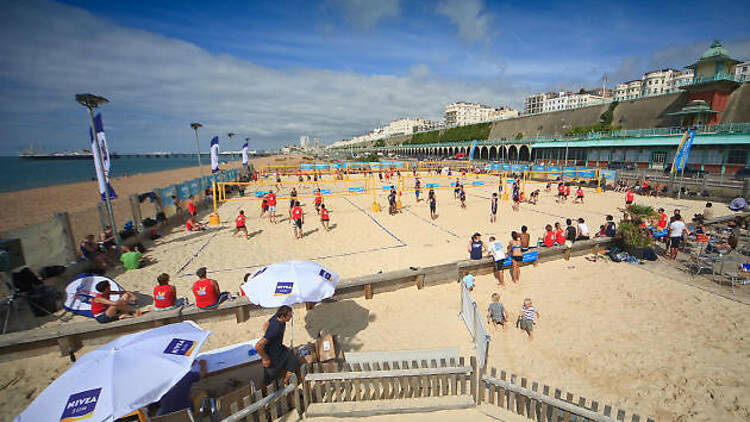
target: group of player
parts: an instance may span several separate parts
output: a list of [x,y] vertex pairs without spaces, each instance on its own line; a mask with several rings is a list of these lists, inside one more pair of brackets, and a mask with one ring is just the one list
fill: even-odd
[[[290,194],[289,203],[288,218],[291,224],[295,238],[300,239],[304,237],[303,226],[305,222],[305,215],[298,197],[297,188],[293,188]],[[261,212],[259,217],[263,218],[268,212],[269,222],[275,224],[282,221],[277,220],[277,196],[272,188],[263,197],[261,204]],[[315,192],[315,196],[313,201],[316,212],[320,217],[321,224],[324,230],[330,231],[330,211],[323,202],[323,196],[319,187]],[[247,228],[245,215],[243,210],[240,210],[235,220],[235,229],[232,235],[233,237],[239,233],[244,233],[246,240],[250,238]]]
[[[558,192],[556,200],[557,203],[563,203],[567,201],[571,193],[571,188],[570,184],[566,184],[562,182],[559,182],[557,188]],[[579,185],[576,190],[576,194],[573,203],[584,203],[584,192],[582,186]],[[551,191],[551,183],[547,183],[546,188],[547,193]]]

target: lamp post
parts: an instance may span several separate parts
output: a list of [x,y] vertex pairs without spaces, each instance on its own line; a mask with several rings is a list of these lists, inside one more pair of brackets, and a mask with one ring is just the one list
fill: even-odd
[[[230,132],[227,134],[229,142],[231,143],[231,141],[232,137],[236,134],[234,132]],[[229,160],[231,161],[232,157],[231,153],[230,156]]]
[[195,132],[196,144],[196,150],[197,158],[201,180],[203,180],[204,179],[200,155],[200,149],[198,133],[198,128],[202,127],[202,124],[198,122],[194,122],[190,124],[190,126]]
[[[106,182],[103,171],[103,163],[101,150],[95,127],[93,109],[98,107],[101,104],[105,104],[109,102],[106,98],[90,94],[76,94],[75,99],[78,103],[87,108],[89,115],[94,146],[93,151],[97,158],[100,164],[96,169],[98,179]],[[119,256],[121,249],[121,240],[115,222],[112,205],[109,195],[109,186],[105,186],[105,191],[104,195],[107,211],[114,236],[116,245],[116,252]]]

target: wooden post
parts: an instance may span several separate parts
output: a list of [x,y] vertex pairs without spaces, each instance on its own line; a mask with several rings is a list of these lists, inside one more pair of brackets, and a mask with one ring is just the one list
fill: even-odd
[[240,306],[235,309],[235,314],[237,323],[241,323],[247,321],[249,318],[249,310],[247,306]]
[[571,252],[569,247],[565,246],[564,254],[564,258],[567,262],[568,261],[570,260]]
[[370,284],[366,284],[364,287],[364,291],[365,299],[372,299],[373,297],[373,292],[372,285]]
[[305,302],[305,309],[308,311],[313,309],[315,305],[315,303],[311,302]]
[[424,285],[425,274],[420,274],[416,276],[416,286],[418,290],[419,290],[423,289]]
[[78,337],[74,336],[66,336],[58,339],[58,345],[62,356],[69,356],[71,355],[82,347],[82,342]]
[[472,369],[470,380],[470,393],[476,405],[479,405],[479,397],[477,393],[478,375],[477,361],[475,356],[470,356],[470,365]]

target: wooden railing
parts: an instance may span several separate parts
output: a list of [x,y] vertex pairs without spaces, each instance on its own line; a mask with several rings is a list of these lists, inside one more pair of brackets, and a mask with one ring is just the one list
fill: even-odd
[[[274,384],[267,386],[267,391],[265,397],[260,391],[251,387],[248,392],[247,396],[243,396],[235,400],[224,399],[225,403],[220,404],[220,410],[224,414],[229,414],[221,422],[257,421],[264,422],[273,421],[293,411],[301,413],[300,400],[297,379],[295,375],[291,375],[289,385],[277,388]],[[240,403],[239,399],[244,406],[238,409]]]
[[314,403],[328,403],[446,396],[467,395],[476,396],[476,357],[470,357],[470,366],[465,365],[465,360],[462,356],[459,360],[454,359],[428,362],[424,360],[420,361],[383,363],[343,364],[342,372],[309,373],[304,376],[303,384],[303,404],[305,408]]
[[[498,378],[497,370],[492,368],[489,375],[482,376],[479,385],[477,402],[495,405],[512,413],[524,416],[531,420],[551,422],[564,421],[568,422],[573,418],[577,421],[583,420],[598,422],[613,422],[626,420],[626,412],[622,410],[614,411],[610,405],[604,405],[600,410],[600,404],[596,401],[589,401],[583,397],[576,398],[573,394],[564,392],[559,389],[552,390],[548,385],[541,385],[537,382],[531,382],[524,378],[501,371]],[[641,416],[632,413],[630,422],[641,422]],[[654,422],[649,417],[645,422]]]

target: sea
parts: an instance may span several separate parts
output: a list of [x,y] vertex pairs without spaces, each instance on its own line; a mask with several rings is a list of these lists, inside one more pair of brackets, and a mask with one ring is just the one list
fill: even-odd
[[[94,180],[96,176],[93,160],[31,160],[13,156],[0,156],[0,192],[7,192]],[[110,172],[112,177],[154,172],[196,166],[198,160],[194,157],[187,157],[151,158],[139,157],[125,157],[112,159]],[[210,173],[210,161],[202,157],[205,172]],[[222,162],[239,159],[237,158],[221,157]]]

